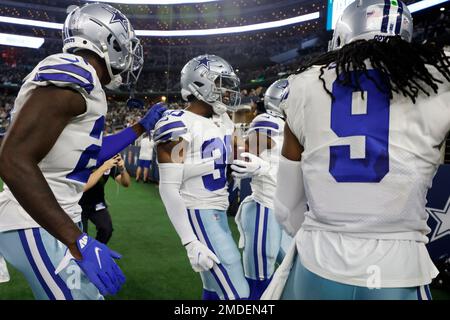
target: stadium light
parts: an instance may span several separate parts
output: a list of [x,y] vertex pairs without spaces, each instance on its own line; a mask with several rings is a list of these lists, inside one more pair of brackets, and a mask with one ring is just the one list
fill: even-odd
[[291,18],[271,22],[267,22],[243,26],[208,29],[182,30],[136,30],[136,34],[139,36],[156,36],[165,37],[188,36],[196,36],[217,35],[226,34],[247,32],[279,27],[285,26],[298,23],[316,19],[320,17],[320,12],[315,12],[313,13],[307,14]]
[[408,5],[408,8],[412,14],[413,13],[424,9],[443,3],[450,1],[448,0],[425,0],[421,1]]
[[86,0],[84,1],[91,2],[103,2],[119,4],[142,4],[149,5],[147,4],[154,5],[164,5],[185,4],[205,3],[208,2],[216,2],[220,0]]
[[4,16],[0,16],[0,22],[14,24],[25,25],[29,26],[46,28],[53,29],[57,29],[62,30],[63,26],[63,24],[58,23],[41,21],[28,19],[17,18]]
[[15,46],[20,47],[24,47],[37,49],[41,47],[45,40],[44,38],[38,37],[23,36],[19,35],[12,34],[0,33],[0,45]]
[[[320,17],[320,12],[316,12],[282,20],[274,21],[242,26],[221,28],[209,29],[181,30],[136,30],[136,34],[139,36],[156,36],[165,37],[188,36],[197,36],[216,35],[247,32],[279,27],[285,26],[298,23],[316,19]],[[4,16],[0,16],[0,22],[38,27],[62,30],[63,24],[34,20],[8,17]]]

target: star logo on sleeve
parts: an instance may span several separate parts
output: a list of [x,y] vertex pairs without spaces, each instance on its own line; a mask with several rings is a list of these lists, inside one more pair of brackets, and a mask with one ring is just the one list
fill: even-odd
[[105,7],[104,8],[112,14],[112,17],[110,21],[110,24],[116,23],[120,23],[122,25],[126,32],[128,32],[128,20],[120,11],[116,10],[112,10],[111,8]]
[[196,70],[200,67],[202,66],[209,70],[210,70],[210,62],[214,62],[215,60],[210,59],[206,56],[198,60],[196,60],[198,63],[194,70]]
[[436,222],[437,224],[435,228],[432,232],[430,236],[430,242],[434,241],[443,237],[450,234],[450,196],[444,208],[445,209],[427,208],[425,209]]

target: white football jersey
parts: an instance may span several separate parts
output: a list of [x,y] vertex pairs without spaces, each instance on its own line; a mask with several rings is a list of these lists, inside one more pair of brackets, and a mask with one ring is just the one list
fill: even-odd
[[[50,56],[41,61],[25,79],[16,99],[14,108],[12,112],[12,123],[35,88],[52,85],[63,88],[70,88],[79,92],[84,98],[86,102],[86,112],[72,119],[64,129],[52,148],[38,165],[62,209],[76,222],[81,221],[81,208],[78,204],[83,192],[83,188],[89,177],[92,168],[96,165],[97,157],[101,147],[103,127],[107,106],[106,97],[94,68],[81,57],[76,55],[63,53]],[[0,195],[0,231],[38,227],[38,225],[19,204],[6,184],[4,190]],[[22,186],[32,192],[34,186]]]
[[[313,67],[289,80],[291,91],[286,103],[287,124],[303,146],[302,163],[304,181],[309,207],[303,228],[347,232],[377,238],[390,238],[421,241],[426,242],[429,229],[425,210],[426,196],[441,157],[440,148],[450,128],[450,84],[433,68],[429,67],[434,76],[443,81],[437,95],[430,90],[430,97],[420,93],[415,104],[407,97],[397,94],[390,100],[388,94],[382,94],[368,78],[361,80],[365,95],[364,101],[360,92],[352,92],[351,88],[339,86],[335,81],[336,74],[333,68],[323,71],[327,87],[335,94],[335,102],[322,88],[322,83],[319,79],[320,67]],[[371,77],[380,80],[375,70],[369,70]]]
[[140,144],[139,159],[142,160],[152,160],[153,148],[154,144],[153,140],[151,140],[147,137],[146,137],[142,139]]
[[263,113],[254,118],[247,133],[248,134],[256,131],[269,136],[274,143],[271,149],[267,149],[260,153],[259,157],[264,160],[270,163],[270,171],[266,174],[252,177],[251,184],[252,193],[254,199],[265,206],[273,209],[273,196],[274,198],[277,182],[277,176],[279,159],[283,143],[284,121],[281,117],[277,117],[267,113]]
[[[360,79],[365,98],[361,99],[361,92],[353,92],[352,88],[344,87],[335,82],[336,74],[333,67],[328,67],[323,74],[326,86],[335,96],[334,102],[323,88],[323,84],[319,78],[320,67],[315,66],[289,79],[290,93],[285,106],[288,126],[304,148],[302,159],[303,178],[309,209],[305,214],[305,220],[297,237],[297,247],[301,255],[302,264],[311,271],[325,278],[352,285],[367,286],[375,267],[381,275],[380,287],[407,287],[429,284],[438,273],[430,258],[425,247],[430,229],[427,225],[428,216],[425,210],[426,195],[438,166],[441,154],[439,149],[450,129],[450,84],[432,67],[428,67],[434,77],[443,81],[436,95],[429,88],[430,96],[420,94],[415,104],[408,98],[395,93],[392,100],[364,76]],[[382,85],[378,71],[368,69],[369,76]]]
[[[227,172],[227,164],[231,155],[231,139],[234,129],[234,124],[226,113],[219,117],[208,118],[198,115],[186,110],[169,111],[157,124],[153,136],[156,144],[181,138],[188,142],[188,146],[184,154],[184,167],[183,182],[181,186],[180,193],[188,209],[213,209],[226,210],[228,207]],[[212,158],[215,159],[209,172],[204,172],[200,175],[196,174],[192,174],[194,168],[198,165],[204,163]]]

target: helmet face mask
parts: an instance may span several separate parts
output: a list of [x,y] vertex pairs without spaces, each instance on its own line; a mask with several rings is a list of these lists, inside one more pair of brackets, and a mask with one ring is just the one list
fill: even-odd
[[181,93],[184,100],[188,101],[188,96],[193,96],[197,99],[210,105],[215,113],[220,115],[227,111],[235,112],[240,103],[240,81],[230,64],[220,57],[213,55],[202,55],[190,60],[183,68],[181,72]]
[[67,16],[63,29],[63,42],[64,40],[63,52],[71,53],[75,53],[80,50],[88,50],[92,51],[105,60],[106,65],[111,81],[119,75],[127,72],[126,77],[121,77],[127,81],[123,84],[130,85],[137,81],[143,64],[143,50],[128,19],[118,10],[107,4],[92,3],[79,7],[70,7],[71,12]]
[[136,84],[138,80],[142,70],[144,62],[143,53],[143,48],[140,42],[137,38],[133,38],[131,43],[132,45],[130,56],[130,66],[128,69],[126,79],[126,84]]
[[337,21],[332,39],[329,44],[329,51],[336,50],[351,42],[358,40],[382,40],[390,36],[399,36],[406,41],[411,42],[412,38],[413,24],[413,20],[408,7],[399,0],[357,0],[346,7],[344,11]]
[[236,111],[240,103],[241,97],[239,87],[239,80],[235,77],[228,76],[219,74],[214,82],[216,86],[215,87],[213,92],[219,95],[217,102],[219,102],[226,106],[227,110],[232,112]]

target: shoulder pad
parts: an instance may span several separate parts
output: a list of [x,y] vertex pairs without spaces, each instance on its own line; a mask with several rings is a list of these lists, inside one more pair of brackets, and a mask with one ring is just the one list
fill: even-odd
[[95,71],[82,57],[70,54],[56,54],[48,57],[41,61],[39,64],[32,80],[42,86],[52,84],[61,87],[69,87],[79,91],[84,91],[89,95],[94,88],[94,80],[93,73]]
[[188,129],[186,125],[185,112],[182,110],[170,110],[165,113],[163,117],[159,120],[154,129],[153,138],[155,143],[159,143],[176,140],[181,136],[187,133]]
[[282,130],[281,124],[278,118],[266,113],[262,114],[261,114],[254,118],[250,125],[248,132],[256,131],[265,133],[274,134],[279,134]]

